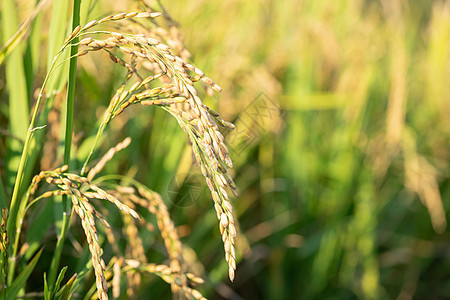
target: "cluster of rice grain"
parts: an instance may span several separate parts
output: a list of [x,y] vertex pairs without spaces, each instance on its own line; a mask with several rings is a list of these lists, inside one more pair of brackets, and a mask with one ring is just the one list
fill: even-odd
[[42,196],[48,197],[52,195],[58,195],[63,194],[70,195],[74,210],[79,217],[89,246],[96,280],[97,291],[99,299],[107,299],[107,282],[104,274],[105,270],[105,263],[101,257],[102,251],[98,241],[97,230],[95,223],[94,215],[104,224],[106,228],[110,227],[108,223],[104,218],[101,213],[96,210],[88,199],[103,199],[111,202],[125,214],[135,218],[139,218],[138,214],[131,208],[121,202],[116,198],[99,187],[86,178],[75,174],[65,173],[68,168],[66,165],[51,171],[43,171],[32,179],[31,194],[35,193],[39,182],[44,180],[48,183],[58,186],[59,190],[47,192]]
[[[189,287],[188,284],[194,285],[204,281],[191,273],[185,273],[183,266],[182,245],[170,216],[167,208],[159,195],[141,186],[136,188],[129,186],[118,186],[114,185],[114,189],[106,192],[121,201],[120,202],[133,209],[138,205],[145,208],[152,214],[156,216],[158,227],[159,228],[170,259],[170,272],[165,271],[163,280],[171,284],[172,292],[176,295],[185,296],[189,298],[204,299],[198,291]],[[112,281],[113,295],[120,296],[120,279],[125,257],[135,262],[139,262],[140,266],[148,266],[142,239],[139,235],[137,226],[144,227],[149,227],[145,220],[132,218],[128,215],[124,215],[124,223],[123,232],[128,242],[124,255],[119,249],[113,232],[108,226],[106,231],[109,244],[111,244],[116,257],[112,259],[113,263],[113,276]],[[130,143],[131,139],[127,137],[121,142],[106,153],[90,171],[87,177],[91,181],[95,175],[102,170],[106,163],[113,157],[115,153],[127,147]],[[135,299],[135,290],[140,286],[141,280],[141,272],[149,272],[153,269],[150,267],[144,267],[136,271],[125,272],[127,277],[127,296],[131,299]],[[159,277],[163,275],[155,271]],[[149,229],[153,232],[153,227]]]
[[[125,215],[123,217],[124,225],[122,229],[123,233],[126,238],[127,242],[125,253],[122,253],[117,246],[116,240],[112,230],[108,231],[107,236],[109,243],[114,246],[112,247],[117,259],[114,263],[113,268],[113,272],[114,276],[112,281],[113,293],[116,298],[119,297],[121,289],[120,284],[120,279],[125,257],[134,259],[144,264],[147,262],[143,242],[139,235],[138,226],[135,222],[140,222],[139,226],[145,227],[145,220],[141,219],[137,220]],[[129,299],[135,299],[135,292],[139,287],[141,283],[141,272],[126,272],[127,281],[126,294]],[[133,193],[134,189],[132,188],[117,186],[115,191],[114,189],[107,192],[113,195],[131,208],[135,208],[135,204],[122,195],[127,192]]]
[[[188,286],[204,281],[190,273],[186,273],[183,261],[182,250],[182,244],[177,233],[175,226],[171,219],[167,208],[160,196],[158,194],[147,189],[143,186],[139,185],[135,188],[131,187],[116,187],[115,191],[110,191],[110,193],[114,193],[116,197],[131,206],[138,205],[146,209],[152,214],[156,216],[157,224],[164,242],[170,261],[169,266],[165,266],[165,272],[161,273],[159,269],[155,270],[151,268],[152,264],[148,264],[144,255],[140,251],[129,253],[129,258],[132,258],[133,264],[138,271],[153,273],[162,277],[166,282],[170,283],[174,297],[183,297],[201,299],[197,297],[200,293]],[[132,226],[126,225],[125,233],[128,240],[135,240],[137,245],[141,245],[142,241],[138,234],[136,226]],[[137,274],[135,271],[129,274]],[[191,279],[191,277],[197,280]]]
[[[29,192],[31,196],[35,193],[39,182],[43,180],[50,184],[56,185],[58,189],[44,193],[41,198],[49,197],[53,195],[67,195],[71,197],[74,209],[79,217],[88,242],[96,278],[97,293],[100,299],[107,299],[107,284],[105,276],[105,265],[101,257],[102,251],[98,242],[94,214],[109,229],[109,225],[100,212],[93,207],[89,199],[102,199],[110,201],[126,215],[140,219],[132,207],[137,204],[146,208],[157,217],[158,225],[170,258],[170,266],[148,264],[136,226],[132,219],[126,219],[125,234],[131,238],[134,247],[129,248],[128,254],[139,262],[144,271],[157,274],[170,284],[174,293],[190,298],[203,299],[200,293],[188,285],[198,283],[201,279],[183,270],[182,253],[182,246],[166,206],[158,195],[140,186],[124,197],[123,188],[108,192],[95,185],[92,180],[114,154],[128,145],[130,141],[126,140],[109,151],[85,177],[87,165],[100,136],[111,121],[129,106],[139,103],[145,106],[155,105],[160,106],[176,118],[182,129],[187,133],[193,149],[193,153],[211,191],[219,221],[219,225],[229,266],[229,276],[232,281],[236,267],[235,258],[235,247],[236,230],[227,188],[237,197],[236,186],[226,170],[233,166],[218,125],[228,128],[235,128],[232,124],[220,118],[219,114],[208,108],[201,100],[193,83],[201,81],[213,90],[220,92],[221,88],[201,70],[186,61],[190,54],[170,35],[177,31],[166,32],[157,26],[143,33],[123,33],[105,30],[92,30],[97,25],[127,19],[156,18],[162,14],[155,12],[132,12],[108,16],[98,21],[94,20],[82,27],[78,26],[66,39],[64,49],[76,38],[80,38],[78,45],[83,49],[75,56],[83,56],[96,51],[106,51],[112,61],[127,69],[127,73],[123,82],[111,100],[91,151],[79,175],[67,173],[67,165],[52,171],[44,171],[34,177]],[[119,257],[114,267],[124,265],[124,258],[112,244]],[[128,278],[136,287],[140,282],[140,276],[134,275]],[[115,241],[111,231],[107,230],[108,239]],[[114,288],[116,295],[118,289],[116,284]]]
[[[139,236],[138,228],[136,224],[132,218],[124,216],[124,226],[123,230],[128,242],[125,251],[125,257],[132,258],[136,258],[140,261],[145,264],[147,261],[143,244],[142,240]],[[127,295],[131,298],[136,298],[133,297],[134,291],[140,287],[141,283],[141,273],[137,272],[126,272],[128,286],[127,287]]]
[[90,169],[88,174],[87,177],[88,180],[92,180],[98,172],[100,172],[105,166],[108,161],[111,160],[114,155],[118,152],[129,146],[130,142],[131,142],[131,138],[128,137],[114,147],[109,150],[99,161],[94,167]]
[[[232,281],[236,267],[236,258],[235,247],[236,229],[232,212],[232,206],[226,189],[230,188],[232,193],[237,197],[237,188],[227,170],[233,166],[226,146],[218,125],[228,128],[235,128],[232,124],[220,118],[219,114],[204,105],[193,83],[200,81],[208,85],[214,90],[220,92],[221,88],[201,70],[175,54],[169,45],[162,43],[150,30],[147,35],[140,33],[128,34],[109,31],[87,31],[93,27],[107,21],[146,17],[155,18],[159,13],[135,13],[123,13],[113,16],[109,16],[99,21],[92,21],[82,28],[78,28],[68,36],[67,41],[79,36],[107,35],[104,39],[94,39],[90,37],[84,37],[78,44],[87,47],[76,55],[81,56],[96,51],[103,50],[107,52],[112,61],[119,64],[127,69],[127,74],[123,83],[111,100],[99,132],[101,134],[110,121],[130,105],[138,103],[147,106],[156,105],[161,106],[175,117],[184,131],[188,134],[196,161],[200,167],[213,198],[226,255],[226,259],[229,265],[229,276]],[[156,82],[162,84],[155,87]],[[145,76],[141,74],[151,72]],[[85,172],[85,165],[81,174]]]
[[125,271],[132,270],[137,270],[142,272],[146,272],[157,275],[172,286],[177,286],[183,290],[183,294],[175,298],[184,298],[191,299],[206,300],[199,291],[190,287],[186,285],[187,278],[192,285],[201,284],[205,282],[200,278],[191,273],[181,274],[179,272],[175,272],[168,266],[160,264],[155,264],[151,263],[147,264],[141,264],[140,262],[133,260],[126,260],[125,262],[128,267],[124,267]]

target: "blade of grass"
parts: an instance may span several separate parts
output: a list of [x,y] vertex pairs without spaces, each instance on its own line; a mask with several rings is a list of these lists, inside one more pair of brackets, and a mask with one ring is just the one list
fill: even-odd
[[68,268],[66,265],[64,268],[62,268],[59,274],[53,291],[52,292],[52,298],[54,298],[54,297],[59,290],[60,288],[61,283]]
[[30,256],[34,254],[38,250],[45,235],[54,221],[52,208],[53,206],[53,201],[51,200],[44,204],[44,205],[36,215],[34,221],[33,225],[28,230],[26,238],[26,242],[29,246],[28,250],[25,255],[25,259],[30,259]]
[[[25,140],[27,130],[28,112],[28,96],[26,90],[26,85],[22,59],[23,48],[19,44],[9,55],[6,59],[6,80],[9,93],[9,119],[10,133],[14,136]],[[20,198],[18,192],[21,181],[23,177],[23,173],[20,169],[19,156],[23,146],[16,139],[10,139],[8,144],[6,162],[5,178],[6,188],[11,189],[14,184],[14,177],[16,177],[13,196],[10,208],[10,217],[8,220],[8,230],[10,241],[10,246],[14,245],[15,233],[15,218],[19,208],[18,202]],[[11,0],[3,1],[2,19],[3,35],[5,39],[14,35],[17,29],[18,19],[15,2]],[[12,283],[14,271],[8,273],[8,284]]]
[[44,300],[50,300],[50,294],[51,294],[48,287],[48,283],[46,273],[43,274],[44,280]]
[[[27,92],[22,58],[23,48],[19,44],[9,55],[6,59],[6,83],[9,93],[9,121],[10,131],[13,136],[24,139],[27,131],[27,124],[29,113]],[[16,139],[9,139],[6,163],[5,181],[7,190],[13,187],[15,175],[19,164],[19,159],[22,148],[21,144]],[[14,0],[3,0],[2,19],[2,31],[4,40],[14,35],[17,30],[18,18]]]
[[24,63],[25,67],[25,71],[27,84],[27,89],[29,96],[33,95],[33,90],[34,80],[40,64],[42,60],[41,60],[39,56],[41,43],[42,39],[42,30],[43,18],[42,14],[38,15],[39,10],[42,6],[47,0],[39,2],[39,0],[35,0],[36,6],[33,12],[37,11],[36,15],[30,25],[30,33],[25,53]]
[[63,300],[67,300],[71,298],[71,291],[75,281],[77,277],[77,274],[74,274],[69,280],[60,290],[57,295],[57,299]]
[[41,249],[30,262],[25,268],[22,272],[10,286],[7,291],[7,298],[8,300],[17,299],[16,297],[18,293],[21,289],[25,287],[26,282],[29,277],[34,269],[42,253],[43,249]]
[[8,54],[11,53],[24,37],[26,35],[27,31],[31,24],[38,14],[43,6],[47,1],[48,0],[42,0],[35,8],[31,14],[16,32],[3,46],[0,50],[0,65],[1,65]]

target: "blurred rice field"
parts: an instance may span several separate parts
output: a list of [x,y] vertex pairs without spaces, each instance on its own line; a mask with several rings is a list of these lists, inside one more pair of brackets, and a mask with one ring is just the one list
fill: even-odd
[[[449,280],[450,254],[448,224],[450,188],[449,182],[450,132],[450,1],[308,1],[235,1],[180,1],[167,3],[168,9],[181,24],[186,43],[196,63],[204,67],[224,87],[224,94],[217,104],[218,110],[236,122],[239,133],[229,136],[234,153],[236,179],[242,193],[236,203],[243,239],[239,242],[242,257],[230,295],[216,288],[216,297],[254,299],[443,299],[450,298]],[[196,232],[201,223],[192,225],[192,233]],[[203,253],[212,251],[206,242]],[[194,236],[187,238],[197,248]]]
[[[127,173],[162,194],[185,245],[186,257],[195,257],[201,262],[191,268],[205,273],[207,282],[200,290],[211,299],[450,299],[450,234],[447,223],[450,211],[450,1],[403,0],[351,0],[347,1],[317,0],[254,1],[234,0],[162,1],[167,11],[179,25],[192,61],[223,87],[223,94],[206,98],[207,104],[237,126],[236,130],[226,135],[234,165],[233,175],[241,194],[234,202],[236,218],[239,223],[237,273],[233,284],[226,277],[228,267],[223,258],[223,248],[211,199],[203,180],[197,180],[201,170],[192,165],[191,151],[184,134],[173,119],[160,109],[145,114],[131,108],[127,116],[118,117],[109,129],[117,138],[106,143],[111,145],[127,136],[132,137],[133,143],[105,168],[105,173],[123,169],[124,165],[134,165]],[[111,95],[122,80],[114,66],[92,56],[79,61],[76,98],[85,100],[75,104],[75,167],[83,160],[95,135],[94,122],[100,119]],[[150,294],[157,298],[170,298],[170,288],[151,278],[144,278],[137,298],[143,299]],[[40,168],[53,167],[49,154],[56,160],[62,152],[50,154],[43,148],[40,153]],[[7,103],[0,103],[0,124],[6,128],[8,110]],[[133,1],[118,1],[109,7],[113,11],[133,6]],[[43,79],[37,74],[35,81],[26,82],[28,91],[33,93]],[[32,64],[36,70],[47,62],[38,51]],[[3,189],[7,190],[12,174],[5,173]],[[36,51],[36,43],[30,37],[27,51]],[[0,94],[5,90],[4,77],[0,77]],[[97,9],[105,12],[105,3],[99,1]],[[46,22],[45,11],[37,26]],[[58,140],[58,128],[53,128],[53,136]],[[61,107],[61,99],[55,98],[56,107]],[[59,108],[53,114],[59,119]]]

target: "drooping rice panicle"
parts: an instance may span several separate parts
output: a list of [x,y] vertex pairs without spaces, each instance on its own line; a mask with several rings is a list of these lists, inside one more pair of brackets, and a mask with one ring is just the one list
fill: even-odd
[[[114,118],[131,105],[138,103],[148,106],[156,105],[161,106],[175,117],[183,130],[187,133],[192,146],[194,157],[200,168],[212,195],[224,246],[225,254],[229,267],[229,277],[233,281],[236,264],[235,242],[236,238],[236,228],[232,211],[232,207],[227,190],[228,189],[237,197],[237,188],[228,171],[233,165],[223,136],[218,125],[234,129],[234,125],[222,119],[218,113],[204,105],[194,84],[201,81],[216,91],[221,92],[222,88],[210,78],[206,76],[204,72],[176,54],[171,47],[158,39],[159,35],[152,32],[127,34],[110,31],[88,31],[98,24],[94,22],[88,29],[80,30],[85,35],[106,35],[105,39],[86,37],[79,43],[87,48],[80,51],[90,52],[102,50],[106,51],[113,61],[128,69],[126,79],[113,98],[105,115],[105,120],[102,126],[106,126]],[[107,19],[110,20],[119,20],[126,18],[127,14],[120,14]],[[162,85],[154,87],[149,85],[157,76]],[[139,16],[131,13],[128,18]],[[141,75],[149,71],[154,74]],[[121,53],[120,57],[115,52]],[[130,81],[130,86],[125,84]]]

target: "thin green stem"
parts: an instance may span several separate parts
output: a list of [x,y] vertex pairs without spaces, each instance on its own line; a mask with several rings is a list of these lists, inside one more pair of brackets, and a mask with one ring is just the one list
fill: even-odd
[[[17,224],[17,216],[21,203],[19,200],[19,193],[23,183],[24,171],[28,156],[29,149],[35,132],[39,128],[35,128],[38,111],[42,101],[43,94],[51,74],[55,67],[57,60],[68,44],[65,44],[60,50],[54,58],[50,67],[50,70],[47,74],[42,85],[40,94],[38,96],[27,133],[25,140],[19,165],[17,173],[10,206],[10,211],[7,226],[7,230],[9,234],[11,248],[16,246],[16,228],[22,224]],[[15,257],[12,255],[10,265],[11,267],[8,273],[8,282],[10,285],[14,277]],[[17,253],[17,249],[13,249],[12,253]]]
[[[113,118],[113,114],[116,107],[120,104],[116,101],[111,101],[109,105],[107,110],[106,110],[103,122],[101,123],[98,129],[95,140],[85,161],[81,170],[81,176],[86,176],[87,170],[87,166],[100,139],[104,131],[107,127]],[[119,90],[124,88],[126,81],[126,79],[122,84],[121,88]]]
[[[26,210],[26,205],[28,202],[30,197],[31,189],[31,184],[28,189],[24,200],[20,203],[17,215],[18,215],[16,230],[15,236],[18,237],[14,239],[14,243],[12,251],[12,257],[14,258],[17,256],[19,245],[20,236],[22,227],[21,224],[23,224],[23,220],[27,209]],[[11,264],[10,271],[9,273],[11,278],[13,278],[15,272],[15,268],[16,264]]]
[[[72,137],[73,127],[73,113],[75,93],[76,76],[77,64],[77,59],[76,55],[78,51],[78,36],[72,40],[72,44],[70,56],[69,76],[68,87],[67,101],[66,112],[67,112],[66,117],[65,140],[64,159],[63,158],[64,164],[68,165],[70,171],[70,158]],[[74,0],[73,17],[72,24],[73,30],[79,25],[80,21],[80,10],[81,0]]]
[[[69,68],[69,75],[67,101],[65,137],[64,164],[68,165],[70,171],[70,156],[72,139],[73,125],[73,112],[75,93],[76,72],[77,66],[77,57],[75,56],[78,51],[78,37],[75,37],[71,42],[72,44],[70,56],[71,56]],[[49,272],[48,283],[49,281],[50,290],[53,290],[57,274],[63,247],[67,234],[71,213],[68,217],[67,208],[67,196],[64,195],[62,203],[63,207],[63,220],[61,233],[56,246],[55,252],[53,256]],[[75,29],[80,23],[80,14],[81,0],[73,0],[72,29]]]
[[107,121],[105,122],[104,120],[100,126],[97,133],[95,140],[85,161],[82,168],[81,172],[81,176],[86,176],[87,166],[94,151],[99,141],[101,136],[103,133],[109,122]]

